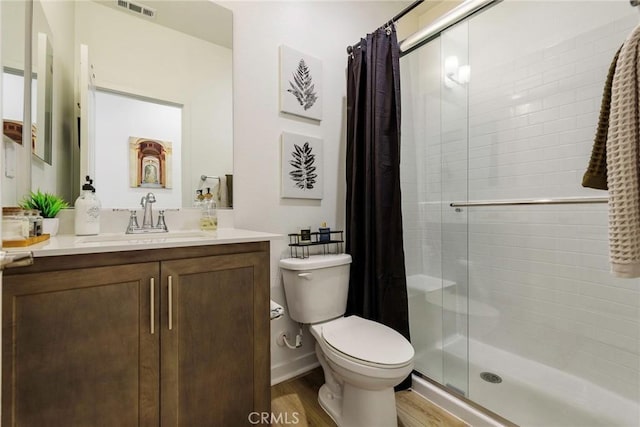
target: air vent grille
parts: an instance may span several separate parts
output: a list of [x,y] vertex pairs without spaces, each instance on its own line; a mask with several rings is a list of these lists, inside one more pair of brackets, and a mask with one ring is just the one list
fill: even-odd
[[156,15],[156,10],[152,8],[145,6],[142,4],[125,0],[116,0],[117,6],[127,10],[132,13],[146,17],[146,18],[155,19]]
[[141,13],[142,11],[142,7],[134,3],[129,3],[129,10],[130,10],[137,13]]

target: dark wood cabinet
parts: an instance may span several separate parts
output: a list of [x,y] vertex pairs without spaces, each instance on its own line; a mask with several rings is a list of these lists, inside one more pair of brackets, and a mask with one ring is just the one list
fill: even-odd
[[9,272],[4,278],[3,301],[3,343],[2,426],[197,426],[250,425],[248,417],[251,412],[270,411],[269,346],[269,267],[268,242],[255,243],[121,253],[37,259],[34,266]]
[[[161,417],[163,425],[180,426],[231,426],[248,424],[248,415],[257,408],[269,408],[263,393],[258,393],[253,385],[255,373],[263,372],[265,361],[264,354],[255,351],[255,341],[261,342],[270,335],[254,336],[263,321],[253,310],[254,301],[268,300],[265,290],[254,285],[268,280],[268,270],[255,267],[261,264],[255,253],[162,262],[163,299],[170,302],[167,312],[163,311],[162,344]],[[269,382],[269,378],[261,378],[261,382]]]

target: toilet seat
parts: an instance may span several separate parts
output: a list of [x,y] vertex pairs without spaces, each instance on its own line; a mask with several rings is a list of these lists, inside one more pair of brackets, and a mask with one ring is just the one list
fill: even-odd
[[402,367],[412,363],[414,355],[414,350],[410,343],[400,334],[394,330],[382,324],[355,316],[351,316],[334,320],[322,325],[322,337],[328,348],[343,357],[361,364],[378,368],[387,369]]

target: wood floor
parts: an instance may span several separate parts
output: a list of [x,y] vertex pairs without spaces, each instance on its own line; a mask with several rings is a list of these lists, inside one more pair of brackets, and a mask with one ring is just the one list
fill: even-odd
[[[320,406],[317,399],[319,389],[323,383],[323,373],[321,368],[317,368],[304,375],[272,387],[272,412],[280,423],[272,423],[273,427],[281,427],[294,425],[298,427],[332,427],[337,426]],[[399,427],[469,427],[469,425],[410,390],[396,393],[396,399]]]

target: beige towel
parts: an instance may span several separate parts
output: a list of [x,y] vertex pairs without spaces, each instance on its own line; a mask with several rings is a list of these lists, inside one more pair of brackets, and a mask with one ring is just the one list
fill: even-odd
[[624,44],[619,56],[613,81],[611,107],[607,140],[607,179],[609,194],[609,237],[611,269],[613,274],[619,277],[640,277],[640,119],[639,115],[640,109],[640,71],[639,67],[640,25],[630,33]]

